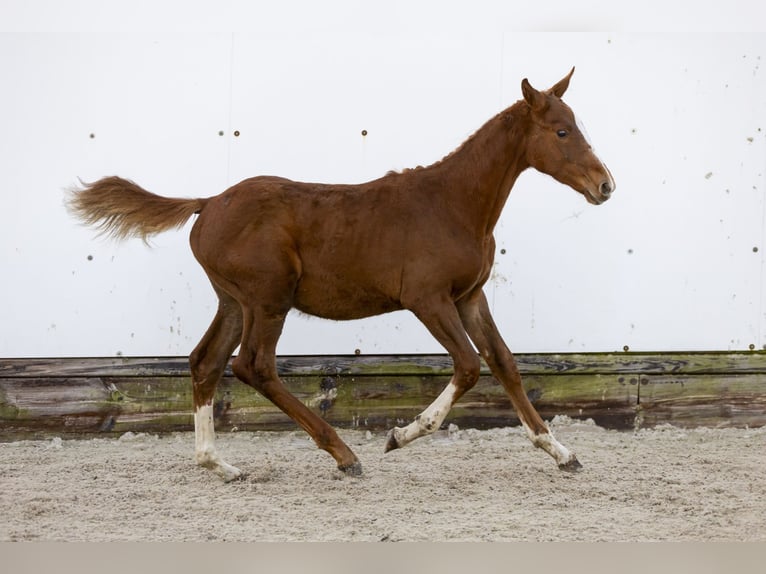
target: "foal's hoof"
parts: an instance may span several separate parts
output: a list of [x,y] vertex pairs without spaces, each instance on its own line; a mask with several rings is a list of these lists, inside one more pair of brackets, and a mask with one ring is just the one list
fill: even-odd
[[232,475],[225,478],[222,480],[226,483],[239,482],[245,482],[248,478],[248,474],[244,472],[240,472],[239,474]]
[[238,468],[221,461],[213,461],[202,459],[204,460],[197,460],[199,465],[210,470],[223,480],[224,483],[229,483],[235,481],[245,479],[245,474]]
[[582,468],[582,464],[578,461],[576,457],[573,456],[570,461],[558,465],[559,469],[563,471],[570,472],[577,472]]
[[357,477],[361,476],[363,474],[361,462],[356,461],[349,465],[343,466],[339,465],[338,468],[348,476]]
[[384,453],[400,448],[400,445],[396,437],[396,428],[390,430],[387,436],[387,441],[385,446]]

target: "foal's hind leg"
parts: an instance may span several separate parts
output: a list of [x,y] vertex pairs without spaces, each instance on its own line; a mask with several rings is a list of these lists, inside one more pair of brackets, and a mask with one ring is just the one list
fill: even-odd
[[350,449],[338,436],[333,428],[287,390],[278,376],[276,365],[276,345],[284,323],[286,312],[267,312],[263,309],[245,309],[245,322],[241,348],[239,354],[232,364],[233,371],[238,378],[254,388],[272,402],[305,430],[312,438],[317,446],[332,455],[337,462],[338,468],[347,474],[354,476],[361,475],[362,471],[361,463]]
[[581,465],[574,454],[556,440],[548,427],[530,402],[521,384],[521,378],[514,357],[502,339],[492,317],[483,291],[480,289],[460,305],[461,318],[469,335],[474,342],[496,378],[500,381],[509,395],[512,403],[530,439],[536,447],[542,448],[554,458],[562,470],[578,470]]
[[219,296],[219,305],[217,313],[207,332],[189,357],[192,377],[195,427],[195,457],[198,464],[213,471],[226,482],[239,478],[242,474],[239,469],[222,461],[217,453],[214,443],[215,439],[213,409],[213,400],[217,386],[223,375],[227,363],[240,340],[242,331],[242,314],[240,304],[227,294],[217,289]]

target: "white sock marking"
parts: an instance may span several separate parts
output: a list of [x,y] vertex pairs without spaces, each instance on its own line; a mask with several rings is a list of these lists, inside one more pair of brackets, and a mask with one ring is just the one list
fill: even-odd
[[450,410],[453,403],[455,394],[457,389],[453,381],[451,381],[440,394],[421,414],[416,417],[414,421],[404,428],[394,428],[393,432],[398,446],[401,447],[411,442],[417,438],[434,432],[439,429]]
[[530,439],[535,446],[544,450],[554,458],[559,466],[563,466],[567,465],[577,458],[575,454],[570,451],[555,439],[550,430],[546,433],[536,434],[522,421],[522,423]]
[[218,455],[215,446],[215,437],[213,413],[213,405],[204,405],[196,409],[194,414],[195,426],[195,457],[198,464],[213,471],[225,481],[228,482],[240,477],[242,473],[239,469],[222,461]]

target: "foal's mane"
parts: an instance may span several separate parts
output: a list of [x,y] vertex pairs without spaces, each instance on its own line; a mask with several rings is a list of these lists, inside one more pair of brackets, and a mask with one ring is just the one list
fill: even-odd
[[386,176],[406,175],[439,168],[450,163],[454,159],[464,155],[464,152],[473,152],[475,147],[477,152],[484,150],[489,146],[496,124],[507,123],[509,132],[521,117],[526,116],[529,110],[529,106],[525,104],[524,100],[519,100],[518,102],[498,113],[487,121],[477,130],[469,136],[456,148],[440,159],[426,166],[419,165],[415,167],[387,171]]

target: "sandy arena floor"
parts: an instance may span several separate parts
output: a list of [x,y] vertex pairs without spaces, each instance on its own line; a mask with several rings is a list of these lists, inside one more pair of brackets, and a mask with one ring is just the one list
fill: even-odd
[[667,540],[766,541],[766,429],[681,429],[666,427],[636,432],[607,431],[594,425],[563,419],[552,424],[558,440],[576,452],[585,469],[576,474],[562,473],[545,453],[534,448],[519,428],[442,431],[384,455],[385,433],[346,431],[339,432],[361,459],[365,475],[350,479],[335,469],[333,460],[300,431],[280,433],[227,433],[219,436],[218,446],[223,458],[248,473],[245,479],[228,485],[193,463],[193,436],[190,432],[161,436],[128,433],[111,439],[23,441],[0,444],[0,541],[197,541],[632,541]]

